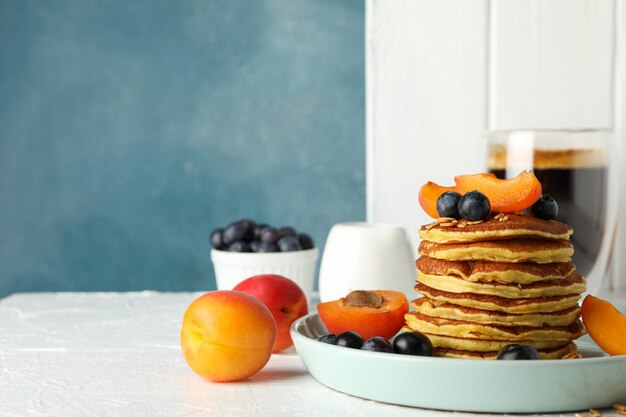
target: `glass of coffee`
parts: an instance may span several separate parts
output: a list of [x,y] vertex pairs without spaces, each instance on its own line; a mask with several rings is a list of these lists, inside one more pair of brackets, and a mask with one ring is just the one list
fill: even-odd
[[487,169],[501,179],[514,177],[524,170],[532,170],[541,183],[543,192],[551,196],[556,200],[559,209],[557,219],[572,226],[574,233],[571,239],[574,247],[573,261],[577,267],[577,271],[588,279],[588,291],[595,292],[601,288],[608,268],[615,230],[615,219],[617,200],[617,190],[612,191],[611,170],[611,151],[613,135],[609,130],[514,130],[510,131],[492,131],[487,134]]

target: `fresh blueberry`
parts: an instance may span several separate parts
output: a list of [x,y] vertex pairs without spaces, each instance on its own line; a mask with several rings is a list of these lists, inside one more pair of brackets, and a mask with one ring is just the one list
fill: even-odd
[[213,248],[219,250],[223,250],[227,247],[226,246],[223,241],[223,235],[224,229],[220,228],[213,230],[210,235],[210,242]]
[[458,207],[458,203],[462,196],[458,192],[452,191],[447,191],[440,196],[437,200],[436,205],[436,210],[440,217],[450,217],[456,219],[460,218]]
[[224,230],[222,237],[224,244],[228,246],[237,241],[244,241],[248,232],[247,228],[244,224],[237,222],[233,222],[227,226]]
[[393,342],[393,346],[394,352],[401,354],[423,356],[432,356],[433,350],[432,344],[429,338],[420,332],[414,331],[407,331],[396,336]]
[[257,248],[254,252],[263,253],[278,252],[278,250],[277,246],[271,243],[263,242],[258,242],[258,244]]
[[534,216],[544,220],[548,220],[555,219],[558,214],[558,205],[552,197],[548,195],[541,195],[539,199],[531,206],[531,212]]
[[238,241],[231,243],[228,247],[228,251],[233,252],[251,252],[251,248],[250,248],[249,244],[243,241]]
[[254,230],[254,240],[260,241],[261,239],[261,232],[263,228],[268,227],[268,225],[266,224],[256,224]]
[[254,240],[248,243],[251,252],[257,252],[259,251],[259,247],[261,242],[256,240]]
[[306,250],[314,248],[315,246],[313,239],[309,235],[304,233],[300,233],[298,236],[298,240],[303,250]]
[[292,227],[286,226],[284,227],[282,227],[278,230],[281,236],[281,237],[288,236],[296,237],[297,239],[298,234],[296,230]]
[[243,239],[247,242],[248,242],[254,239],[254,236],[256,224],[255,222],[249,219],[242,219],[237,222],[241,224],[245,231],[245,234]]
[[318,341],[329,344],[336,345],[337,343],[337,336],[333,334],[328,334],[321,336],[318,340]]
[[289,235],[280,238],[277,243],[278,249],[282,252],[296,251],[303,250],[297,238]]
[[380,352],[393,353],[394,350],[390,342],[384,338],[379,336],[375,336],[365,341],[361,347],[361,350]]
[[463,195],[458,202],[458,210],[460,217],[466,220],[471,221],[483,220],[487,217],[490,211],[490,203],[487,197],[481,192],[474,190]]
[[360,349],[364,342],[363,338],[355,332],[348,331],[341,334],[337,336],[336,345],[338,346],[352,348],[356,349]]
[[518,344],[509,344],[502,348],[498,354],[497,357],[498,360],[528,360],[541,359],[536,349],[528,345]]
[[281,236],[277,230],[274,228],[269,226],[264,228],[263,228],[260,233],[260,240],[264,242],[269,243],[275,244]]

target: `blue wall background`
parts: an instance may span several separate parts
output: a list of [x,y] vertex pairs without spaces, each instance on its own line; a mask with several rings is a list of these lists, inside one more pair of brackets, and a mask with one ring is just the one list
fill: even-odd
[[364,4],[356,0],[205,0],[191,1],[137,0],[133,1],[57,0],[53,2],[4,0],[0,2],[0,296],[20,291],[83,290],[203,290],[215,288],[207,236],[212,229],[243,217],[278,225],[290,225],[312,234],[320,247],[334,222],[365,219],[364,92]]

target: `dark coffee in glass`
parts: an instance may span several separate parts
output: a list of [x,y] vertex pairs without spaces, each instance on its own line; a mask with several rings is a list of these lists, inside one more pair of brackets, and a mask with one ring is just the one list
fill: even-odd
[[577,271],[585,276],[592,270],[601,250],[605,231],[608,175],[606,149],[604,145],[603,132],[592,131],[580,132],[497,132],[490,137],[487,162],[488,170],[501,179],[513,177],[525,169],[532,169],[542,185],[543,193],[552,196],[557,202],[559,209],[557,220],[564,222],[572,226],[574,233],[571,239],[574,246],[573,260],[577,267]]

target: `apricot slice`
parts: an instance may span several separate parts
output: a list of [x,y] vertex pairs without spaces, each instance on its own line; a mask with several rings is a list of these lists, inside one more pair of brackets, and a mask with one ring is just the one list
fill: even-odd
[[329,332],[337,335],[347,331],[354,331],[366,340],[377,335],[388,339],[395,335],[404,325],[404,316],[408,311],[408,302],[406,296],[401,292],[382,290],[372,291],[354,291],[347,296],[338,300],[318,304],[317,308],[321,321]]
[[444,192],[449,191],[456,191],[454,186],[440,186],[433,182],[429,182],[428,182],[420,188],[419,192],[418,197],[419,202],[424,211],[430,216],[434,218],[438,218],[439,216],[436,209],[436,204],[437,200]]
[[600,348],[611,355],[626,355],[626,316],[609,302],[587,294],[582,305],[582,319],[588,333]]
[[462,194],[475,190],[479,191],[486,195],[490,202],[492,211],[507,212],[512,212],[522,210],[529,207],[541,197],[542,188],[540,183],[532,171],[524,171],[514,178],[503,180],[498,178],[491,174],[485,174],[463,175],[455,177],[456,191]]

